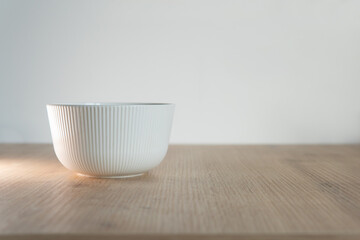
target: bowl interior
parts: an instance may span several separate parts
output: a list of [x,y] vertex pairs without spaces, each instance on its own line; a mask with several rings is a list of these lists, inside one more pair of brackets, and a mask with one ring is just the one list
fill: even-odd
[[175,105],[171,103],[136,103],[128,102],[130,103],[123,102],[119,102],[99,103],[95,102],[93,103],[62,103],[46,104],[49,106],[125,106],[129,105],[140,106],[146,105],[144,106],[155,105]]

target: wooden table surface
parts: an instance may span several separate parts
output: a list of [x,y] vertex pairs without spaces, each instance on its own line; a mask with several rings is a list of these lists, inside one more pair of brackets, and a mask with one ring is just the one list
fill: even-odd
[[81,177],[67,170],[57,161],[51,145],[31,144],[33,145],[0,144],[0,239],[173,239],[360,239],[360,145],[342,145],[320,146],[316,145],[296,146],[171,146],[165,159],[159,166],[141,177],[126,179],[100,179]]

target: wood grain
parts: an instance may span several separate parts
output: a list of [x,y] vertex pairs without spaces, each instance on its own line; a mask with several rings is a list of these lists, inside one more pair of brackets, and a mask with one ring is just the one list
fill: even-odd
[[34,144],[30,145],[8,144],[0,144],[0,239],[255,239],[360,239],[360,145],[301,146],[171,146],[163,163],[142,177],[127,179],[100,179],[80,177],[64,168],[57,160],[51,145]]

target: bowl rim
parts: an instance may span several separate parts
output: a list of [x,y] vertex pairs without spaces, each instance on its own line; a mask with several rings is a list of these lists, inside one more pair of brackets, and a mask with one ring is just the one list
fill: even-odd
[[46,106],[167,106],[174,105],[176,104],[170,103],[159,103],[141,102],[86,102],[82,103],[56,103],[46,104]]

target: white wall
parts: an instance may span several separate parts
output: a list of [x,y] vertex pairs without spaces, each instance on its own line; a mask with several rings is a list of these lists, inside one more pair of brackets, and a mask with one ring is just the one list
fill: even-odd
[[112,101],[175,102],[177,106],[172,135],[172,143],[360,143],[360,1],[280,0],[241,0],[237,1],[221,0],[174,0],[78,1],[0,0],[0,142],[51,142],[45,107],[45,103],[60,102]]

